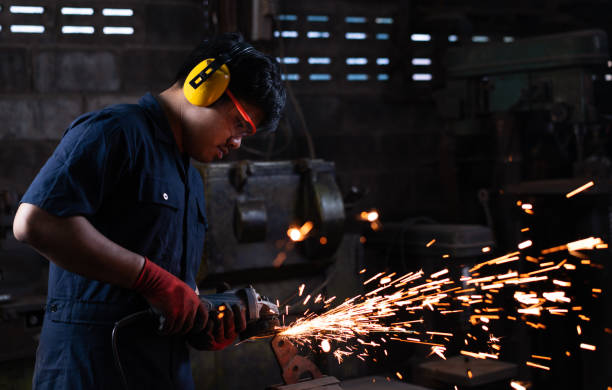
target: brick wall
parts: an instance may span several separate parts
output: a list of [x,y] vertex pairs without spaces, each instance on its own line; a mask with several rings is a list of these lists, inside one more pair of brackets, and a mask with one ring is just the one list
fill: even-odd
[[[43,7],[42,13],[26,14],[12,12],[9,4],[3,3],[0,14],[0,124],[0,187],[23,192],[54,148],[67,126],[80,114],[116,103],[134,103],[146,91],[160,91],[169,86],[178,67],[192,47],[203,37],[208,28],[206,10],[201,1],[95,1],[72,3],[41,1],[18,2],[22,5]],[[93,26],[94,34],[67,34],[62,32],[62,26]],[[11,27],[16,25],[40,26],[45,30],[41,33],[13,33]],[[110,26],[133,27],[133,34],[104,34],[104,28]],[[68,15],[61,9],[66,6],[91,9],[91,15]],[[102,11],[106,8],[132,10],[132,16],[105,16]]]

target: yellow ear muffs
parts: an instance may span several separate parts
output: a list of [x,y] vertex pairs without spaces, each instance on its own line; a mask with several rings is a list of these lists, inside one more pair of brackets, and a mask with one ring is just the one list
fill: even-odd
[[[228,67],[224,64],[211,74],[202,83],[202,76],[198,75],[216,59],[210,58],[201,62],[191,70],[184,83],[183,88],[184,95],[191,104],[202,107],[209,106],[219,99],[228,87],[230,79],[230,73]],[[197,87],[194,88],[192,84],[197,84]]]

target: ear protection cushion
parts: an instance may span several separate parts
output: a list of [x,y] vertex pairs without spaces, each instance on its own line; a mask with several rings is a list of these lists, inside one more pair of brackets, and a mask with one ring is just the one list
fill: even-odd
[[228,67],[224,64],[206,78],[205,82],[201,83],[196,79],[199,86],[195,88],[190,85],[190,81],[212,63],[216,59],[210,58],[201,62],[191,70],[184,83],[183,88],[184,95],[190,103],[196,106],[205,107],[210,105],[220,98],[227,88],[230,81],[230,73]]

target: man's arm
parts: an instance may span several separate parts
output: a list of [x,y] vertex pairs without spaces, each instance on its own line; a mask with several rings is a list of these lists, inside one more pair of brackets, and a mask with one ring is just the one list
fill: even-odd
[[34,205],[23,202],[18,209],[13,224],[13,231],[16,238],[30,245],[48,259],[62,268],[85,277],[131,289],[142,295],[151,305],[161,311],[165,318],[164,332],[171,334],[185,334],[190,331],[201,332],[207,322],[208,314],[195,292],[186,283],[149,260],[114,243],[98,231],[83,216],[57,217]]
[[18,209],[13,224],[13,232],[17,239],[30,245],[42,255],[62,268],[85,277],[117,285],[126,288],[132,288],[143,266],[145,261],[143,256],[130,251],[114,243],[103,235],[85,218],[81,216],[65,217],[57,217],[34,205],[23,202]]

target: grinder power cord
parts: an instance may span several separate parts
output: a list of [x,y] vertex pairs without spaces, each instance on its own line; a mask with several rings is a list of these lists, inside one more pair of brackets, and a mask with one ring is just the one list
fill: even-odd
[[[198,297],[194,294],[198,300],[198,305],[202,305],[208,313],[207,318],[219,317],[224,311],[229,310],[233,307],[237,307],[245,312],[246,327],[239,335],[240,340],[273,336],[279,326],[279,310],[277,305],[258,293],[252,286],[244,288],[228,290],[221,293],[202,295]],[[152,308],[132,314],[116,322],[112,332],[112,348],[116,366],[119,370],[124,389],[129,390],[125,369],[122,365],[118,345],[118,334],[120,329],[140,321],[148,322],[150,326],[155,325],[160,334],[164,334],[167,327],[168,318],[161,314],[157,308]],[[194,348],[198,350],[216,350],[215,345],[211,345],[211,337],[207,331],[206,322],[200,323],[202,317],[195,319],[196,325],[186,335],[186,341]],[[151,278],[151,274],[163,275],[167,272],[146,259],[145,268],[148,262],[156,267],[148,268],[147,278]],[[181,280],[168,273],[172,277],[184,284]],[[140,284],[140,276],[136,283]]]

